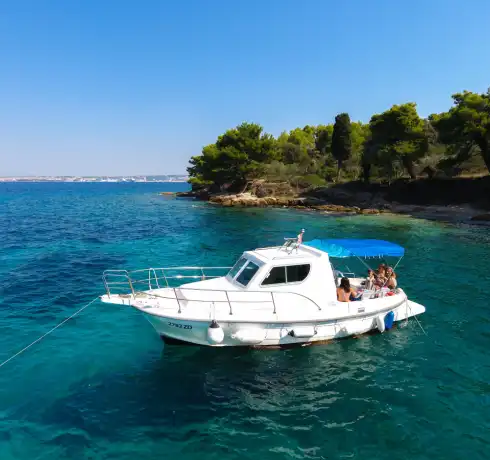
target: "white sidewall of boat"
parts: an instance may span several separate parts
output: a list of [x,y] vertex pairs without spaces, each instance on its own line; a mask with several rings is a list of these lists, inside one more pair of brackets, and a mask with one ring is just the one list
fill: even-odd
[[310,338],[316,335],[317,334],[317,330],[315,326],[307,325],[309,326],[299,326],[292,328],[291,333],[292,336],[296,338]]
[[267,331],[264,327],[246,327],[242,328],[239,328],[235,333],[231,334],[231,339],[239,342],[245,345],[255,345],[259,344],[265,340]]
[[[317,321],[309,323],[270,323],[236,322],[219,320],[219,328],[214,328],[213,334],[217,335],[210,337],[210,321],[202,321],[182,320],[145,314],[145,316],[160,335],[166,337],[200,345],[221,346],[280,346],[294,344],[301,344],[338,339],[355,335],[359,335],[374,330],[384,330],[384,318],[387,312],[379,313],[375,314],[334,321]],[[408,305],[404,302],[397,307],[390,310],[394,312],[396,322],[405,319],[409,316],[413,316],[411,312],[423,313],[425,307],[414,303]]]

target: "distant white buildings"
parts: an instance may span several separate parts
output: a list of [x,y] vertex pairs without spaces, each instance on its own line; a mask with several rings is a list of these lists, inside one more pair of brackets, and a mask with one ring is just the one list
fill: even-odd
[[6,177],[0,177],[0,182],[109,182],[113,183],[128,182],[187,182],[188,177],[184,175],[158,175],[154,176],[93,176],[89,177],[79,176],[28,176]]

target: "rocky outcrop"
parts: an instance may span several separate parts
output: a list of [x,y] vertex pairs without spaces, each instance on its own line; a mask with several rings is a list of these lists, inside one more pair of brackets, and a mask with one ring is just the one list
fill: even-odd
[[[207,190],[190,190],[192,191],[184,192],[179,192],[175,193],[175,196],[181,198],[193,198],[201,200],[208,200],[210,196]],[[161,194],[163,195],[169,192],[162,192]]]
[[263,180],[256,180],[248,185],[246,191],[259,198],[270,197],[278,197],[295,196],[296,194],[292,187],[289,183],[285,182],[270,183]]
[[363,209],[359,207],[330,204],[322,200],[316,198],[296,197],[273,197],[269,196],[263,197],[258,197],[248,193],[232,195],[226,194],[213,195],[208,199],[212,203],[226,207],[290,207],[300,209],[310,209],[320,211],[331,214],[378,214],[382,211],[375,209]]
[[312,209],[328,213],[343,214],[378,214],[383,210],[390,209],[389,205],[379,193],[353,191],[337,187],[326,187],[318,188],[298,196],[287,183],[268,183],[262,180],[258,180],[248,184],[245,188],[246,192],[237,194],[223,193],[210,195],[209,201],[226,207],[263,207],[270,206],[291,207],[303,209]]
[[279,206],[291,206],[291,207],[303,205],[304,199],[292,197],[271,197],[273,196],[259,197],[255,196],[249,193],[242,193],[233,195],[223,194],[210,196],[209,201],[212,203],[218,204],[227,207],[256,207]]
[[321,204],[323,205],[315,205],[311,207],[314,209],[330,213],[356,213],[360,211],[360,208],[356,207],[352,207],[339,205],[325,204]]
[[358,212],[361,214],[366,215],[376,215],[380,214],[380,210],[378,209],[366,208],[368,209],[362,209]]
[[[442,201],[449,186],[457,188],[467,183],[462,180],[444,181],[444,193],[439,191],[438,184],[440,180],[399,181],[390,185],[377,184],[367,185],[357,182],[338,184],[305,191],[299,194],[294,191],[288,183],[269,183],[264,180],[257,180],[235,188],[244,192],[240,193],[231,193],[232,188],[225,186],[221,187],[229,192],[219,192],[217,188],[207,190],[203,189],[178,193],[174,196],[206,200],[214,204],[226,207],[288,207],[306,210],[312,210],[335,215],[376,215],[387,212],[410,215],[416,217],[451,222],[462,222],[483,225],[490,225],[490,213],[485,213],[490,207],[485,204],[483,198],[488,199],[488,193],[476,193],[480,200],[475,207],[465,204],[475,202],[475,198],[460,204],[455,204],[456,199],[452,195],[447,203],[435,204],[435,202]],[[476,180],[475,185],[465,185],[464,190],[476,190],[482,192],[490,190],[490,177]],[[162,195],[174,195],[173,192],[163,192]],[[463,198],[470,198],[467,193]]]
[[490,213],[486,214],[481,214],[473,216],[470,220],[472,221],[485,222],[490,222]]
[[391,204],[384,198],[383,194],[379,192],[359,191],[354,188],[353,189],[338,187],[323,187],[309,192],[311,196],[332,204],[337,205],[367,209],[388,210],[391,208]]
[[263,180],[255,180],[242,187],[243,193],[230,193],[231,187],[227,192],[215,193],[209,193],[205,190],[177,193],[177,197],[192,197],[207,200],[213,203],[228,207],[251,207],[282,206],[312,209],[330,213],[359,213],[363,210],[362,214],[375,214],[380,212],[374,210],[390,210],[390,205],[378,190],[371,192],[358,187],[347,187],[341,186],[321,187],[298,194],[287,182],[270,183]]

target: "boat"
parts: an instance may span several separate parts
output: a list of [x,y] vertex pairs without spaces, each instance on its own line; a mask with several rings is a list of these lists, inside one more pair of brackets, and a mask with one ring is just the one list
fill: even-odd
[[[368,239],[316,239],[303,243],[300,238],[286,238],[281,246],[259,248],[244,252],[233,267],[183,267],[149,268],[141,270],[107,270],[102,274],[106,293],[100,297],[103,302],[133,307],[144,315],[164,341],[169,344],[189,344],[218,347],[230,346],[275,347],[321,343],[376,331],[383,332],[397,323],[426,312],[424,306],[409,299],[402,288],[366,290],[366,278],[351,271],[343,271],[340,263],[349,260],[361,260],[364,272],[371,261],[395,257],[400,261],[405,252],[403,247],[387,241]],[[337,300],[337,286],[342,278],[348,278],[352,287],[357,288],[358,296],[355,301],[341,302]]]

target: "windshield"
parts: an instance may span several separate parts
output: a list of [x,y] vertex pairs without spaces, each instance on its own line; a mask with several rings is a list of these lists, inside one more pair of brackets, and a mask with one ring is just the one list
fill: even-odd
[[240,271],[247,261],[248,260],[243,257],[238,260],[229,272],[228,275],[232,278],[234,278],[237,274]]
[[244,286],[247,286],[258,270],[260,268],[256,264],[250,261],[249,262],[245,267],[236,280],[239,283]]

